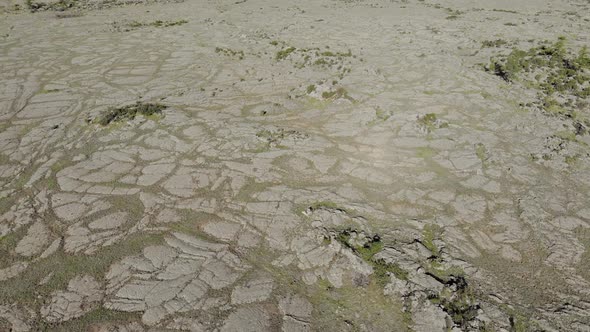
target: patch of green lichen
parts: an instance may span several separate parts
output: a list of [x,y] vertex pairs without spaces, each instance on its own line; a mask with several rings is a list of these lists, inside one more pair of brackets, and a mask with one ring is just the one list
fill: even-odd
[[316,91],[316,86],[312,84],[313,85],[309,85],[306,89],[306,92],[309,94],[314,93],[312,92]]

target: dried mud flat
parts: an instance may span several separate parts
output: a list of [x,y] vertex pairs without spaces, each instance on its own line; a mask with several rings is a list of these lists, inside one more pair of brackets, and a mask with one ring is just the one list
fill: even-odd
[[140,1],[64,0],[47,2],[0,0],[0,331],[590,331],[590,183],[589,128],[590,62],[583,46],[590,44],[590,1],[377,1]]

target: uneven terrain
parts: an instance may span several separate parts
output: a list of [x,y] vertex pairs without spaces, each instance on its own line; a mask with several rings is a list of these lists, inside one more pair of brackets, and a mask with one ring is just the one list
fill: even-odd
[[169,1],[77,0],[41,1],[0,0],[0,331],[564,331],[590,331],[590,59],[584,47],[590,45],[590,2],[586,0],[526,0],[522,1],[352,0],[203,0]]

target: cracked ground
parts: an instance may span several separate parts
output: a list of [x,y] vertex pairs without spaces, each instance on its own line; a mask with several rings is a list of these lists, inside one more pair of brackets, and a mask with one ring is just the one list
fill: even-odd
[[568,50],[577,52],[590,43],[590,2],[582,0],[465,1],[409,0],[312,0],[298,1],[244,0],[128,1],[78,0],[45,2],[0,0],[0,331],[511,331],[590,331],[590,136],[583,118],[590,116],[589,96],[577,100],[575,117],[536,109],[540,85],[506,79],[489,71],[489,59],[563,39]]

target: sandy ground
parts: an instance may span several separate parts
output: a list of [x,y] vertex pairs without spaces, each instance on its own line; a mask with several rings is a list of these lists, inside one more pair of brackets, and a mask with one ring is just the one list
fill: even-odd
[[[507,82],[483,69],[492,57],[566,36],[568,49],[577,50],[590,43],[590,3],[586,1],[349,1],[203,1],[135,3],[89,1],[65,11],[41,10],[30,14],[25,3],[1,0],[0,11],[0,331],[165,331],[590,331],[590,163],[588,134],[555,142],[572,121],[522,107],[538,97],[535,88]],[[138,102],[162,104],[163,113],[102,125],[96,122],[105,111]],[[502,39],[506,44],[486,48],[482,42]]]

